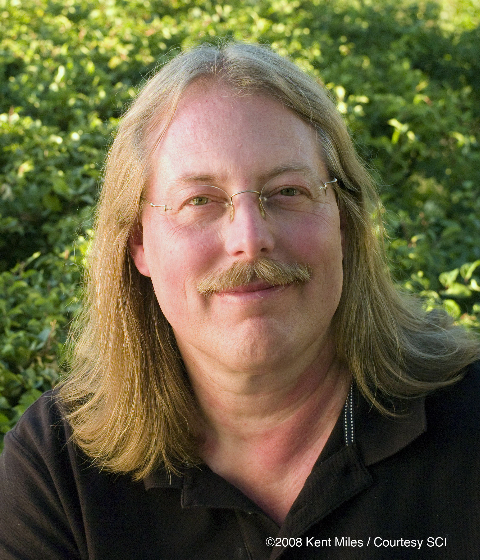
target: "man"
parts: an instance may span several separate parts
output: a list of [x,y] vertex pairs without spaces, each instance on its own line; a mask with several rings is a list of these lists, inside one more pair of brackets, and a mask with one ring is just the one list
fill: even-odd
[[91,257],[88,298],[77,338],[71,376],[54,392],[39,399],[7,438],[1,465],[0,549],[4,558],[92,559],[443,558],[477,558],[480,545],[478,403],[480,345],[437,315],[427,316],[398,294],[388,276],[371,216],[377,202],[369,177],[357,159],[343,121],[323,89],[292,64],[262,47],[232,43],[221,48],[201,47],[176,57],[149,81],[123,119],[108,160]]

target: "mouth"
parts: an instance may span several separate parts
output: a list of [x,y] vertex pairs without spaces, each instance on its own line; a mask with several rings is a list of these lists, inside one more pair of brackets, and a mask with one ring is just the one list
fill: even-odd
[[263,280],[256,280],[247,284],[226,289],[218,292],[219,295],[226,294],[240,294],[256,292],[264,292],[264,291],[276,289],[284,287],[286,285],[272,284],[267,282]]
[[199,293],[207,297],[217,294],[222,295],[230,294],[245,295],[251,294],[272,293],[293,284],[302,284],[308,282],[311,277],[311,271],[308,265],[296,263],[281,263],[265,257],[253,263],[237,261],[226,270],[207,276],[198,284],[197,289]]

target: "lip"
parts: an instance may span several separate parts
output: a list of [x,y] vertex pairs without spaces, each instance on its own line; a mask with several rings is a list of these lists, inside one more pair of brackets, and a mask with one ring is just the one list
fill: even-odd
[[260,291],[270,289],[276,286],[262,280],[256,280],[245,285],[237,286],[233,288],[223,291],[223,293],[240,293]]
[[258,280],[245,285],[240,286],[222,291],[217,293],[217,295],[224,296],[236,296],[240,297],[257,296],[261,297],[266,295],[286,288],[289,285],[273,285],[261,280]]

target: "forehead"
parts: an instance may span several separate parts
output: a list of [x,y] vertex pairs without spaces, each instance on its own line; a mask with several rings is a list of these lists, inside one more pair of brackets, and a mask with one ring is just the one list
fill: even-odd
[[321,154],[321,150],[315,129],[279,101],[264,94],[253,94],[243,95],[222,84],[200,82],[190,86],[178,105],[174,117],[154,151],[153,158],[154,183],[174,181],[181,176],[213,176],[226,181],[233,173],[247,180],[259,175],[268,174],[269,170],[282,167],[291,168],[309,168],[314,172],[327,176]]

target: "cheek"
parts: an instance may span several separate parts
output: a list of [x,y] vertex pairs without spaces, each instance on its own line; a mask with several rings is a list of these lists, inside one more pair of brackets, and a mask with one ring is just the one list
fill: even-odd
[[186,313],[188,309],[193,310],[194,304],[200,297],[196,288],[199,282],[206,274],[210,273],[215,262],[215,256],[218,252],[218,243],[213,243],[211,237],[197,232],[195,236],[187,235],[185,231],[166,227],[164,221],[160,224],[150,223],[144,227],[144,241],[145,257],[150,269],[153,286],[159,303],[166,317],[169,309],[181,310]]
[[339,215],[335,206],[330,211],[311,220],[305,219],[294,228],[290,229],[285,237],[290,240],[290,245],[296,249],[297,253],[297,259],[304,259],[305,262],[313,266],[318,265],[326,265],[341,262],[343,258],[343,234],[341,228]]

